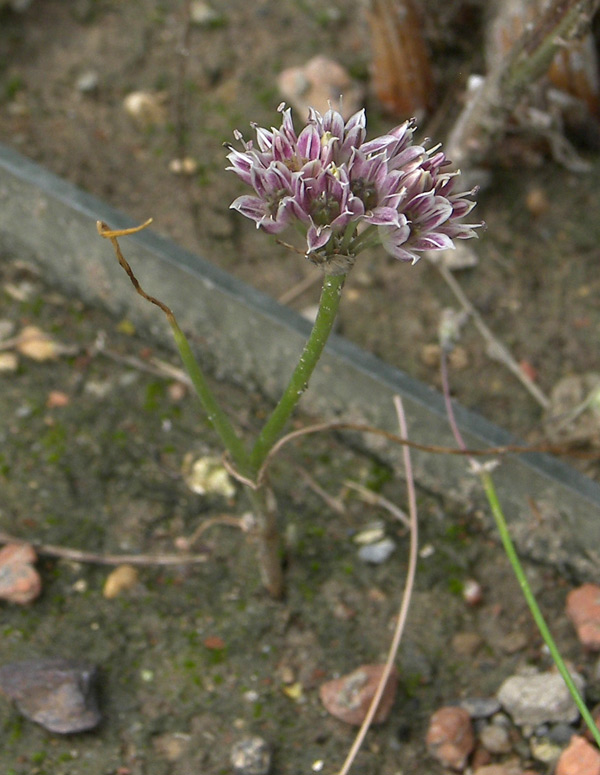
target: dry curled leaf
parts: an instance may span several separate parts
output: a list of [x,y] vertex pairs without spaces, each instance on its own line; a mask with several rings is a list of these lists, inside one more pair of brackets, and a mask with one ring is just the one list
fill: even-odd
[[368,16],[371,35],[372,61],[371,65],[373,89],[384,108],[393,115],[404,118],[414,116],[419,120],[427,113],[434,96],[434,82],[429,54],[422,30],[420,19],[413,0],[370,0]]

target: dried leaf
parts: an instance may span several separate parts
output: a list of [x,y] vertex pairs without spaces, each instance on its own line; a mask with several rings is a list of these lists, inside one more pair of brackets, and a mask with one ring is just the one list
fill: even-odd
[[420,20],[412,0],[371,0],[368,17],[371,34],[372,62],[372,82],[375,93],[385,109],[395,116],[403,118],[414,116],[419,120],[427,113],[434,96],[434,84],[430,58],[423,35]]

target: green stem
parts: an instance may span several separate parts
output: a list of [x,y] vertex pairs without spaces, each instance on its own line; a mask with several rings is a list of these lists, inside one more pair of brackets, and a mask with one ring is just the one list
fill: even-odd
[[242,441],[236,432],[227,416],[218,403],[192,351],[189,343],[173,316],[167,318],[171,326],[175,342],[185,367],[191,379],[197,394],[207,414],[207,418],[216,431],[236,466],[240,468],[242,473],[248,474],[248,453]]
[[269,451],[279,436],[303,393],[307,389],[309,380],[322,353],[334,323],[339,306],[345,275],[326,275],[323,284],[318,313],[309,338],[305,345],[297,365],[287,386],[280,400],[263,427],[250,454],[250,469],[255,472],[259,469]]
[[495,490],[492,478],[487,471],[481,470],[480,475],[486,495],[494,516],[504,549],[508,557],[536,624],[566,685],[580,713],[596,742],[600,747],[600,733],[563,660],[534,597],[510,536],[505,518]]

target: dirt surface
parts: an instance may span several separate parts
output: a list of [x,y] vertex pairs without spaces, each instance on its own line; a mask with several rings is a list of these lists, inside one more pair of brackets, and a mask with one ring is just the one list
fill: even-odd
[[[286,599],[282,604],[269,601],[259,584],[252,546],[242,532],[229,524],[216,524],[205,531],[193,549],[203,560],[189,567],[140,567],[138,584],[111,600],[102,595],[110,567],[40,554],[43,595],[27,608],[1,604],[0,657],[2,664],[21,659],[84,657],[100,667],[102,725],[94,732],[62,738],[24,719],[5,697],[0,703],[0,771],[20,775],[177,775],[226,773],[232,744],[251,733],[263,736],[274,749],[274,773],[296,775],[323,760],[326,772],[336,772],[352,740],[352,729],[325,714],[318,697],[318,685],[361,664],[384,660],[403,586],[408,554],[408,532],[383,509],[367,505],[344,485],[349,478],[403,507],[407,498],[401,479],[374,458],[357,453],[330,437],[316,437],[281,456],[273,474],[286,540]],[[1,528],[20,538],[103,554],[173,554],[178,538],[189,537],[207,519],[241,517],[247,509],[245,494],[203,496],[192,493],[181,476],[185,458],[220,454],[214,434],[203,422],[195,399],[171,379],[148,373],[153,357],[176,361],[134,334],[128,326],[44,286],[34,273],[2,260],[2,320],[43,329],[61,345],[61,356],[41,363],[20,355],[18,371],[2,373],[0,395],[1,439]],[[400,688],[390,721],[371,734],[356,769],[363,774],[442,772],[425,752],[424,737],[429,716],[438,706],[468,697],[490,697],[519,664],[529,660],[547,667],[539,639],[503,556],[475,512],[452,513],[440,500],[418,493],[422,554],[408,627],[399,656]],[[568,585],[548,568],[529,566],[528,573],[567,656],[589,667],[562,612]],[[397,546],[391,558],[379,567],[359,561],[355,535],[379,520]],[[267,410],[260,398],[218,384],[237,425],[252,434]],[[483,603],[472,609],[462,599],[463,584],[473,577],[483,585]],[[342,514],[332,510],[313,483],[343,504]]]
[[[251,548],[239,530],[222,525],[205,532],[199,548],[207,561],[186,569],[143,569],[137,587],[112,601],[102,597],[105,567],[43,558],[44,594],[30,609],[2,607],[1,661],[40,656],[86,656],[101,665],[103,725],[96,732],[65,739],[46,734],[2,701],[0,766],[7,773],[178,775],[227,773],[230,745],[249,732],[261,734],[275,747],[274,773],[308,772],[319,759],[334,773],[351,741],[351,730],[325,715],[317,697],[320,681],[384,657],[405,571],[407,539],[402,527],[386,522],[399,547],[387,564],[373,568],[359,562],[352,534],[383,514],[346,493],[344,517],[334,514],[297,473],[300,465],[333,497],[350,475],[402,505],[406,494],[386,468],[329,438],[298,447],[279,463],[277,492],[289,539],[288,596],[284,605],[269,602],[258,586]],[[366,82],[369,62],[365,19],[341,2],[223,2],[210,25],[188,25],[185,3],[37,0],[24,15],[0,10],[0,140],[140,221],[153,215],[157,230],[277,298],[314,273],[315,284],[291,303],[300,310],[318,299],[318,270],[269,240],[228,206],[242,191],[238,180],[225,170],[224,148],[234,129],[276,122],[277,72],[332,50],[353,75]],[[168,381],[90,349],[101,330],[112,353],[147,363],[151,342],[44,285],[43,279],[3,261],[2,283],[25,288],[25,295],[2,292],[0,319],[40,326],[77,350],[46,364],[22,359],[17,372],[0,375],[2,527],[21,537],[99,552],[172,552],[176,537],[193,533],[200,518],[242,514],[247,506],[241,493],[228,500],[192,495],[179,474],[185,454],[219,453],[192,397],[177,398]],[[600,370],[597,340],[600,329],[598,254],[598,160],[591,157],[592,172],[575,176],[532,150],[528,159],[544,163],[497,166],[477,209],[489,228],[476,245],[480,265],[459,274],[462,286],[489,326],[548,395],[562,377]],[[439,771],[425,753],[423,737],[429,712],[463,696],[490,696],[519,663],[546,661],[503,558],[473,513],[449,514],[445,504],[420,493],[422,543],[434,547],[433,557],[421,561],[409,629],[399,657],[401,687],[391,721],[370,735],[356,772],[387,774]],[[423,261],[410,268],[376,252],[362,256],[349,278],[341,311],[340,333],[431,385],[438,384],[437,364],[431,353],[442,308],[457,304],[434,267]],[[464,330],[451,375],[453,391],[462,402],[520,436],[543,439],[542,409],[503,366],[492,360],[471,323]],[[440,94],[466,57],[479,58],[457,34],[469,22],[476,44],[481,22],[476,3],[448,3],[445,20],[435,13],[427,20]],[[565,654],[586,667],[562,614],[566,585],[550,569],[528,568]],[[123,99],[138,89],[159,93],[164,114],[154,125],[140,128],[124,113]],[[259,399],[219,385],[228,395],[238,424],[252,430],[267,410]],[[459,587],[470,576],[484,584],[484,604],[473,610],[463,603]],[[368,97],[369,128],[373,134],[393,124]],[[174,175],[168,163],[189,156],[199,165],[191,177]],[[473,653],[461,653],[454,636],[473,632],[480,639]],[[284,677],[302,685],[300,700],[285,696]],[[47,407],[53,389],[68,395],[67,406]],[[80,78],[91,72],[97,87],[82,91]],[[545,202],[541,209],[531,207],[532,191]],[[523,636],[520,647],[513,651],[514,635]]]

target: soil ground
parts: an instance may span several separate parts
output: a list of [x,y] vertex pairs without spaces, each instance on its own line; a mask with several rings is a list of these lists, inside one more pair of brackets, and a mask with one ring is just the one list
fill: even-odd
[[[350,475],[402,505],[406,495],[385,466],[329,438],[292,450],[279,464],[277,492],[289,532],[288,596],[284,605],[268,602],[257,584],[251,548],[237,529],[216,526],[202,537],[207,562],[188,569],[144,569],[138,587],[114,601],[101,597],[106,568],[43,559],[44,594],[30,609],[2,608],[1,662],[24,657],[85,655],[102,666],[104,723],[98,731],[76,738],[59,739],[24,721],[5,703],[0,708],[3,737],[0,759],[4,772],[107,775],[124,768],[136,775],[226,772],[231,742],[252,730],[275,745],[275,773],[307,772],[319,758],[334,772],[351,740],[351,730],[325,715],[317,698],[317,685],[325,678],[383,658],[400,592],[407,539],[395,523],[386,527],[400,546],[389,563],[373,569],[358,562],[351,535],[382,514],[346,495],[346,516],[336,516],[298,476],[299,465],[334,496]],[[157,230],[277,298],[317,270],[263,236],[228,206],[242,189],[225,167],[223,143],[254,121],[266,126],[276,121],[276,73],[329,50],[360,79],[368,74],[368,37],[364,19],[342,2],[227,2],[219,5],[220,22],[207,27],[186,24],[186,3],[39,0],[24,14],[0,13],[0,140],[137,219],[153,216]],[[192,495],[179,476],[184,454],[218,452],[191,396],[175,401],[165,380],[89,351],[99,331],[105,331],[110,351],[147,360],[152,343],[72,299],[66,299],[27,270],[3,261],[2,283],[31,284],[22,301],[4,292],[0,318],[38,325],[80,350],[51,363],[22,362],[17,373],[1,376],[2,527],[20,536],[102,552],[171,552],[176,537],[192,533],[201,517],[244,513],[241,493],[226,502]],[[547,394],[563,376],[600,370],[596,341],[600,332],[598,253],[598,160],[591,158],[592,173],[577,176],[551,163],[497,167],[476,211],[489,228],[476,245],[480,265],[460,274],[461,285],[499,339],[527,366]],[[422,559],[409,628],[399,659],[401,688],[391,722],[371,734],[357,771],[385,775],[437,770],[424,753],[423,735],[430,710],[463,696],[490,696],[513,669],[527,660],[546,664],[504,559],[474,513],[451,514],[444,503],[420,493],[422,543],[434,546],[433,560]],[[435,269],[424,261],[411,268],[375,253],[363,256],[349,277],[341,312],[340,333],[415,376],[437,386],[437,367],[427,356],[443,307],[456,304]],[[457,399],[522,437],[543,438],[542,411],[504,367],[491,360],[474,327],[465,327],[451,378]],[[477,64],[477,32],[482,23],[476,3],[467,4],[435,38],[435,15],[430,22],[439,88],[467,55]],[[566,655],[583,661],[562,614],[567,583],[545,567],[528,568]],[[124,96],[140,89],[163,93],[165,120],[143,131],[123,111]],[[266,409],[261,400],[223,385],[239,424],[253,430]],[[484,604],[475,610],[465,606],[458,590],[471,575],[484,585]],[[169,161],[187,156],[196,160],[199,172],[189,179],[169,172]],[[468,656],[452,647],[457,633],[476,632],[482,640]],[[369,126],[373,134],[393,124],[369,97]],[[298,703],[281,691],[287,667],[304,688]],[[299,310],[317,301],[318,282],[291,303]],[[47,408],[49,391],[63,390],[71,399],[66,407]],[[90,93],[79,90],[77,80],[89,70],[96,74],[98,87]],[[546,208],[535,215],[526,204],[533,190],[546,196]],[[468,44],[456,43],[466,12],[475,32]],[[515,632],[525,636],[515,653],[509,645]],[[212,635],[222,639],[224,648],[210,649]]]

